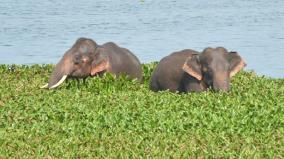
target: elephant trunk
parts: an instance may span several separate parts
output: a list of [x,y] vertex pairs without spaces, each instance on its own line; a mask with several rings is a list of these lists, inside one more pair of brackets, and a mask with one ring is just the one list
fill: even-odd
[[228,92],[230,89],[230,79],[228,75],[226,74],[217,74],[213,79],[213,90],[216,91],[221,91]]
[[66,57],[65,55],[55,67],[49,80],[47,87],[50,89],[56,88],[57,87],[61,84],[63,83],[70,73],[71,64],[69,58],[68,54]]

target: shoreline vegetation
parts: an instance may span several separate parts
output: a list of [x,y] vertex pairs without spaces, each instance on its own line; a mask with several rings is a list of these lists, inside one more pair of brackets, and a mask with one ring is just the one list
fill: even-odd
[[144,83],[140,84],[136,81],[121,77],[116,79],[111,75],[107,74],[102,78],[88,78],[85,83],[72,80],[63,83],[58,89],[52,90],[38,88],[47,82],[54,65],[0,65],[0,158],[126,158],[151,157],[164,158],[202,158],[206,157],[213,158],[284,158],[284,79],[275,79],[263,76],[257,76],[254,72],[242,71],[231,79],[231,91],[227,93],[216,93],[209,91],[198,93],[177,94],[166,91],[157,93],[149,90],[149,79],[152,72],[157,63],[143,64],[144,76]]

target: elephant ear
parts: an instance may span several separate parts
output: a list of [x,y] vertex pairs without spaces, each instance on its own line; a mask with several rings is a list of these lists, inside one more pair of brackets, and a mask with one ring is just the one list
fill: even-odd
[[109,69],[110,65],[109,67],[109,61],[106,59],[101,60],[99,63],[94,62],[92,63],[91,74],[93,76],[98,73]]
[[232,77],[247,65],[245,62],[237,52],[230,52],[228,55],[228,59],[230,66],[230,77]]
[[194,55],[194,56],[189,57],[186,61],[183,66],[183,70],[190,75],[194,77],[198,80],[201,81],[202,79],[202,75],[201,68],[199,60],[199,56],[198,55]]

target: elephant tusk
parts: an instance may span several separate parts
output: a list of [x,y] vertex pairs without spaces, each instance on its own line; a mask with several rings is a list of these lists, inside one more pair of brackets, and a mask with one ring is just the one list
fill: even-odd
[[51,89],[56,88],[57,87],[64,82],[67,77],[67,75],[64,75],[60,80],[59,82],[58,82],[54,85],[48,88]]
[[42,89],[48,88],[48,83],[40,87]]

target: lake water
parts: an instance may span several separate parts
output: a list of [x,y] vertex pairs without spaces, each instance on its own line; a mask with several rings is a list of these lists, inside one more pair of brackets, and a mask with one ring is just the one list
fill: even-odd
[[284,78],[284,0],[217,0],[213,1],[203,0],[123,0],[44,0],[40,1],[36,0],[1,0],[0,7],[0,64],[9,64],[13,63],[20,64],[51,63],[57,63],[65,51],[70,48],[77,38],[82,37],[89,37],[101,44],[105,42],[112,41],[133,51],[143,63],[160,60],[163,57],[174,51],[190,48],[200,51],[209,46],[223,46],[232,51],[238,51],[248,64],[247,69],[254,70],[260,75],[264,75],[277,78]]

